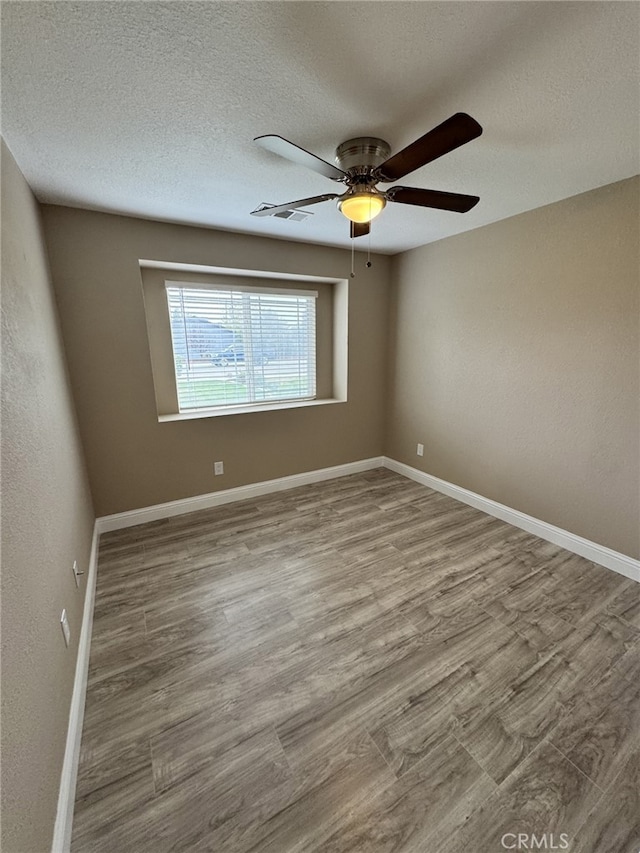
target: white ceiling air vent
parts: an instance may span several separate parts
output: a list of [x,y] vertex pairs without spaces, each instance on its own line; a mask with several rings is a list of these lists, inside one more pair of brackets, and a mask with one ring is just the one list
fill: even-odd
[[[275,217],[295,221],[302,221],[314,215],[312,212],[303,211],[298,209],[289,209],[272,214]],[[262,203],[253,212],[266,210],[272,207],[276,207],[276,205],[264,203]]]

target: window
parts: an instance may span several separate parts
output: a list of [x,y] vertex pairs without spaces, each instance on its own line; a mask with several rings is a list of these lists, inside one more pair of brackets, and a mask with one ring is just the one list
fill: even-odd
[[160,422],[229,416],[261,412],[323,406],[347,401],[348,379],[348,280],[317,275],[252,270],[140,259],[141,282],[157,416]]
[[167,281],[166,288],[179,412],[271,402],[314,400],[316,393],[316,292],[265,288],[185,284]]

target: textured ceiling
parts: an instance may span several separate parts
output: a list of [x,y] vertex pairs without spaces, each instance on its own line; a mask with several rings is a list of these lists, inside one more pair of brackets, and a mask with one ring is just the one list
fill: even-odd
[[261,202],[277,204],[336,190],[336,184],[259,148],[251,141],[256,135],[277,133],[331,161],[338,143],[357,135],[381,136],[396,151],[458,111],[468,112],[484,126],[483,136],[404,178],[402,184],[480,195],[482,201],[467,215],[390,204],[372,226],[371,250],[393,253],[491,222],[630,176],[640,171],[640,5],[634,2],[320,2],[95,2],[2,2],[2,132],[39,200],[332,245],[349,245],[348,224],[331,201],[314,207],[304,223],[248,215]]

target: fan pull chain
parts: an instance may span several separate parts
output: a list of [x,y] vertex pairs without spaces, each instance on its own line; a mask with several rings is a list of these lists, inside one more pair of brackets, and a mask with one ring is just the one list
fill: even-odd
[[369,228],[367,236],[368,237],[367,250],[367,256],[366,267],[369,268],[371,267],[370,253],[371,241],[371,223],[372,215],[371,217],[372,209],[372,200],[370,197],[369,202],[369,210],[370,214],[369,223]]
[[354,242],[352,238],[351,243],[351,271],[350,276],[351,278],[355,278],[354,266],[354,250],[355,252]]

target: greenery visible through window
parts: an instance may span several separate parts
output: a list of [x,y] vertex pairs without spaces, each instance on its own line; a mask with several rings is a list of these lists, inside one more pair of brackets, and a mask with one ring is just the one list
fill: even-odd
[[185,286],[166,283],[178,399],[180,411],[268,402],[314,399],[316,391],[315,292],[311,291]]

